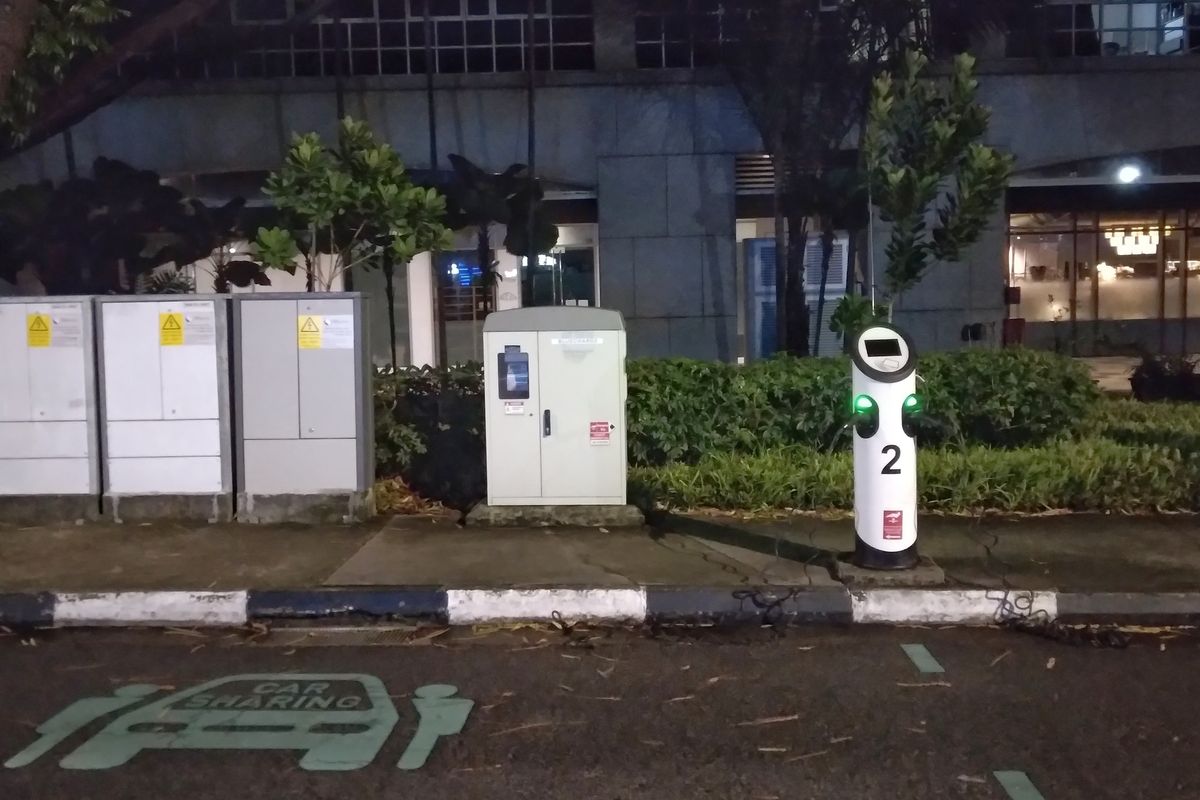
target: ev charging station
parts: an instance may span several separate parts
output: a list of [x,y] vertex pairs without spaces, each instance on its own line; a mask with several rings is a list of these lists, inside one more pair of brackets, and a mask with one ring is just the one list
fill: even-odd
[[923,404],[916,391],[916,351],[909,336],[888,324],[873,324],[856,335],[851,351],[856,548],[852,562],[867,569],[895,570],[911,568],[918,563],[916,506],[917,499],[916,453],[913,423]]

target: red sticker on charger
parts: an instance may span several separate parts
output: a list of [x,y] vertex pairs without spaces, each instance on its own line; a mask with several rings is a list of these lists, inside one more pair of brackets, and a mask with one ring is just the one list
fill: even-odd
[[903,538],[903,510],[885,510],[883,513],[883,540],[899,540]]
[[611,433],[612,425],[606,421],[590,421],[590,444],[594,446],[599,445],[609,445],[611,440]]

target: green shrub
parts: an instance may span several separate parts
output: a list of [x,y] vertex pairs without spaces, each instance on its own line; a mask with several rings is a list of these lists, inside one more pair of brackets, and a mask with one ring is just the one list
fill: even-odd
[[1155,445],[1176,448],[1185,453],[1200,453],[1200,405],[1191,403],[1139,402],[1128,400],[1106,399],[1097,405],[1088,420],[1087,429],[1095,434],[1121,443]]
[[482,372],[480,364],[466,364],[448,368],[385,368],[378,370],[375,379],[376,469],[380,477],[402,476],[408,485],[425,497],[464,510],[485,495],[485,474]]
[[[850,370],[847,358],[801,359],[777,358],[742,367],[683,359],[630,361],[629,392],[630,463],[637,465],[659,465],[677,461],[692,462],[715,451],[749,453],[796,445],[822,450],[847,447],[851,440],[844,427],[849,418]],[[1099,395],[1084,364],[1050,353],[1016,348],[1000,350],[975,350],[926,356],[919,363],[919,391],[927,396],[926,413],[918,431],[922,446],[933,446],[949,441],[1007,447],[1041,443],[1081,430]]]
[[[918,452],[920,508],[953,513],[989,511],[1032,512],[1054,509],[1088,511],[1200,510],[1200,456],[1152,445],[1125,445],[1098,438],[1056,441],[1047,445],[1013,450],[977,446],[964,449],[928,449]],[[705,456],[695,465],[678,463],[656,468],[636,468],[631,471],[631,493],[641,497],[653,497],[668,507],[734,510],[794,509],[851,509],[853,505],[852,455],[843,452],[825,453],[796,447],[749,455],[722,453]]]

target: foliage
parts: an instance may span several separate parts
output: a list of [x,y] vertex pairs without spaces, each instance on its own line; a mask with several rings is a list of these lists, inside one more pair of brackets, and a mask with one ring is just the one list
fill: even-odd
[[1200,375],[1197,371],[1197,360],[1177,356],[1158,356],[1146,355],[1134,371],[1130,380],[1133,396],[1139,400],[1149,402],[1167,400],[1200,402]]
[[0,104],[0,128],[17,140],[38,109],[38,103],[47,88],[62,83],[69,65],[79,56],[100,51],[105,45],[102,27],[126,14],[112,0],[40,0],[34,19],[26,53],[14,73],[6,96]]
[[385,248],[397,262],[407,262],[418,253],[448,246],[450,230],[443,224],[446,211],[445,198],[434,189],[414,186],[397,153],[387,144],[378,141],[366,123],[347,118],[341,125],[337,147],[326,147],[317,134],[296,135],[282,168],[269,176],[264,191],[290,219],[288,228],[263,228],[258,232],[258,256],[265,265],[295,273],[295,256],[300,255],[313,287],[329,292],[337,278],[355,266],[380,267]]
[[[1005,512],[1036,512],[1055,509],[1095,511],[1200,510],[1200,456],[1161,446],[1121,444],[1098,437],[1079,440],[1060,440],[1041,446],[1007,450],[976,446],[963,449],[922,449],[918,454],[920,508],[950,513]],[[795,510],[846,509],[853,507],[853,465],[850,453],[829,453],[798,447],[753,454],[713,453],[694,463],[631,470],[631,490],[640,495],[653,497],[667,507],[742,510],[784,509]]]
[[[886,289],[893,297],[917,284],[933,261],[958,261],[964,249],[977,240],[1001,198],[1013,165],[1013,158],[979,142],[987,130],[990,112],[976,101],[977,83],[973,75],[974,59],[967,54],[956,57],[948,83],[936,82],[923,75],[928,62],[925,56],[915,50],[907,53],[902,67],[895,76],[886,73],[875,79],[862,146],[872,197],[891,227],[885,273]],[[938,222],[930,229],[926,219],[934,214]]]
[[508,226],[503,248],[513,255],[524,256],[530,255],[528,217],[532,205],[534,238],[533,249],[534,254],[547,253],[557,244],[558,230],[550,219],[542,202],[544,194],[541,181],[530,176],[526,164],[513,164],[500,173],[490,174],[460,155],[450,154],[448,158],[454,170],[454,179],[446,188],[448,199],[448,224],[456,230],[468,227],[486,227],[494,222]]
[[1200,404],[1164,402],[1149,403],[1123,399],[1105,399],[1094,410],[1086,425],[1086,430],[1100,436],[1122,443],[1136,445],[1154,445],[1177,448],[1186,453],[1200,453]]
[[[792,445],[826,449],[848,446],[850,380],[847,360],[778,358],[741,367],[680,359],[633,361],[628,364],[628,411],[630,462],[634,464],[661,464],[676,461],[694,461],[709,452],[751,452]],[[1072,360],[1038,351],[1015,348],[998,351],[975,350],[923,356],[918,369],[927,406],[918,434],[924,447],[950,441],[1011,447],[1043,442],[1081,429],[1098,395],[1085,367]]]
[[842,297],[830,318],[829,327],[833,332],[845,335],[847,340],[855,333],[876,322],[885,322],[889,316],[889,307],[877,303],[873,309],[870,297],[856,294],[848,294]]
[[402,476],[410,487],[425,497],[464,511],[485,495],[484,429],[481,366],[476,363],[449,368],[383,368],[378,371],[375,380],[375,410],[377,471],[380,476]]
[[191,277],[176,268],[152,273],[146,278],[142,287],[141,294],[189,294],[195,292],[195,284]]
[[[138,169],[118,161],[101,158],[94,163],[92,176],[66,181],[56,186],[49,182],[22,185],[0,193],[0,277],[10,280],[28,263],[37,267],[39,278],[49,294],[121,293],[131,291],[140,276],[169,263],[184,265],[207,257],[239,234],[236,222],[242,203],[240,199],[214,210],[163,183],[158,173]],[[226,265],[225,280],[240,286],[264,282],[256,265],[249,269],[235,263]]]

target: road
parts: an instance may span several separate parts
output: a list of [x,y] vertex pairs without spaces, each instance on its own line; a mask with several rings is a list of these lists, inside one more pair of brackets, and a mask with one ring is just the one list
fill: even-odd
[[[1124,651],[1073,646],[1001,630],[857,629],[832,628],[652,636],[644,632],[535,629],[476,631],[322,631],[287,628],[260,634],[105,631],[0,637],[0,759],[10,759],[40,738],[36,728],[74,703],[86,719],[114,703],[131,705],[78,729],[43,727],[54,747],[18,768],[0,769],[0,798],[166,798],[400,798],[739,799],[1066,798],[1199,798],[1200,640],[1189,635],[1140,636]],[[426,706],[430,727],[418,736],[417,687],[451,683],[458,697],[476,701],[459,733],[429,739],[430,730],[457,724]],[[145,705],[216,679],[257,675],[140,712]],[[303,710],[285,725],[286,710],[239,718],[240,733],[216,723],[266,702],[273,709]],[[379,734],[369,746],[344,738],[368,728]],[[146,697],[113,694],[128,685],[145,686]],[[392,700],[367,697],[380,683]]]

